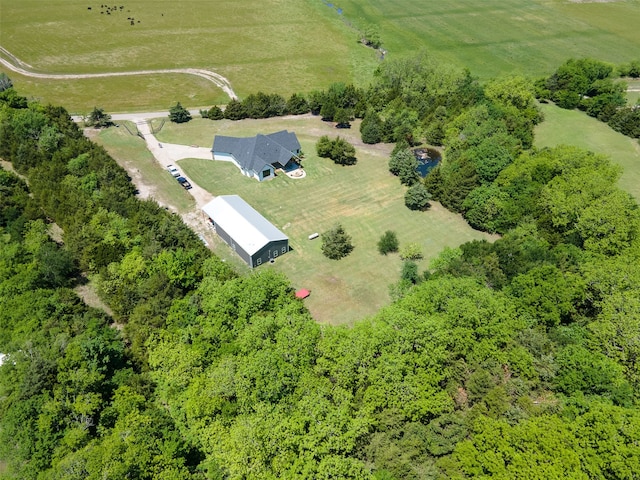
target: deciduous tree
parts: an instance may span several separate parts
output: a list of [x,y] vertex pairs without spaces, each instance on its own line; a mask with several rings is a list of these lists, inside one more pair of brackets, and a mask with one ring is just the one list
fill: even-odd
[[321,249],[324,255],[328,258],[335,260],[340,259],[350,254],[354,247],[350,236],[345,231],[341,224],[336,224],[332,228],[321,235],[322,243]]

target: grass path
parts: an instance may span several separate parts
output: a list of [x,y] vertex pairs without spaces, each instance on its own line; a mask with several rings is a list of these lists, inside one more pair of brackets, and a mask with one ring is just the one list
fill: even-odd
[[213,83],[227,94],[232,99],[238,98],[231,86],[229,80],[217,73],[209,70],[192,68],[166,69],[150,70],[135,70],[123,72],[89,73],[65,74],[56,74],[35,72],[32,66],[20,60],[0,45],[0,63],[12,71],[28,77],[41,79],[54,80],[69,80],[132,76],[145,75],[184,74],[197,76],[205,79]]
[[640,202],[640,144],[637,139],[630,138],[611,129],[608,125],[577,110],[565,110],[551,104],[542,104],[541,107],[545,117],[544,121],[536,127],[535,136],[535,147],[551,147],[562,144],[577,146],[591,151],[609,156],[615,164],[619,165],[624,169],[619,182],[619,186],[633,195]]

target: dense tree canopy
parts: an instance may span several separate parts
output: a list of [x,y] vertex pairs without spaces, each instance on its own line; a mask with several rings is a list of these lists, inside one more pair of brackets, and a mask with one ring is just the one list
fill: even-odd
[[[0,370],[0,469],[7,478],[35,479],[136,478],[144,479],[275,478],[415,479],[420,478],[633,478],[640,469],[639,393],[640,389],[640,218],[636,202],[615,185],[620,172],[605,158],[570,146],[527,152],[527,133],[535,122],[529,89],[517,77],[494,82],[484,92],[469,75],[412,61],[381,65],[367,105],[402,142],[397,154],[438,117],[448,152],[442,165],[425,182],[444,203],[461,210],[473,225],[503,233],[495,242],[476,241],[443,251],[422,276],[415,262],[423,254],[418,244],[408,243],[399,250],[404,263],[388,280],[403,282],[393,303],[348,327],[317,325],[284,276],[269,268],[240,276],[210,252],[178,218],[151,201],[139,201],[126,173],[99,147],[86,140],[63,109],[25,101],[10,88],[0,94],[0,156],[29,181],[0,168],[0,351],[4,355]],[[365,92],[342,84],[329,89],[337,107],[357,110]],[[99,296],[107,309],[89,308],[75,292],[84,284]],[[387,252],[398,245],[388,231],[380,242]],[[316,109],[324,95],[310,95],[309,108]],[[430,86],[419,96],[407,85]],[[405,108],[414,111],[403,125]]]

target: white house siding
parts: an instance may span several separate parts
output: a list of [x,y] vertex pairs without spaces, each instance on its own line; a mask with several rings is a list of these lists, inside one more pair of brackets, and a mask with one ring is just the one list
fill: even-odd
[[218,152],[214,153],[214,160],[227,161],[235,163],[235,161],[232,155],[229,154],[217,153]]

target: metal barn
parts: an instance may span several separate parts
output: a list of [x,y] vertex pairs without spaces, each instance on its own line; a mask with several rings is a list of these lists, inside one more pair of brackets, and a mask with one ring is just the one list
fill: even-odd
[[289,251],[289,238],[266,219],[238,195],[223,195],[217,197],[203,207],[203,211],[207,214],[217,234],[252,268],[273,260]]

